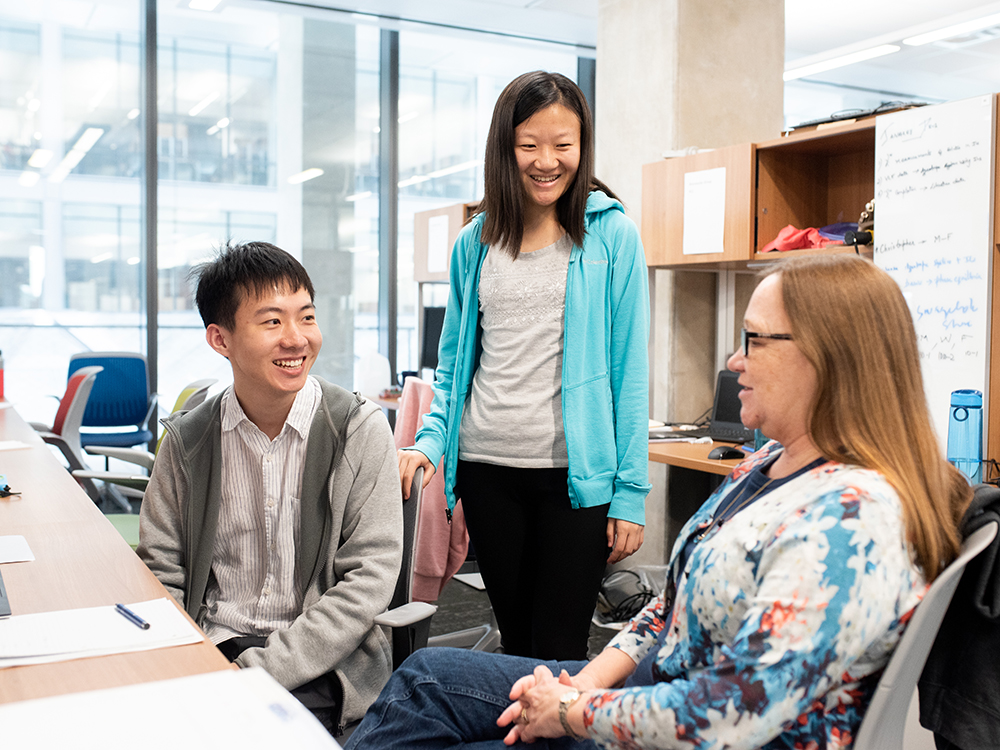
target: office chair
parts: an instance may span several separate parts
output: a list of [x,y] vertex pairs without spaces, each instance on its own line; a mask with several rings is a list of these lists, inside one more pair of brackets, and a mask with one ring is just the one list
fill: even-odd
[[[74,472],[74,476],[100,480],[121,487],[123,494],[134,499],[141,499],[141,495],[148,483],[148,475],[152,468],[155,456],[153,452],[138,448],[89,446],[85,449],[88,454],[101,455],[137,465],[145,469],[146,475],[141,474],[89,471]],[[186,386],[180,393],[170,413],[189,410],[204,402],[210,387],[218,381],[213,378],[195,380]],[[162,433],[156,443],[157,451],[163,438]]]
[[388,611],[375,618],[376,624],[391,628],[393,645],[393,669],[397,668],[412,652],[427,645],[431,618],[437,610],[436,605],[412,600],[415,554],[424,471],[422,467],[417,469],[413,478],[409,498],[403,502],[403,554],[399,573]]
[[[30,423],[44,441],[59,448],[69,466],[70,471],[86,469],[86,464],[81,444],[80,425],[97,376],[104,369],[98,365],[78,369],[68,380],[66,390],[62,397],[52,425],[48,426],[40,423]],[[77,477],[78,481],[93,501],[98,501],[100,493],[92,480],[84,477]]]
[[[907,719],[918,681],[946,612],[967,564],[984,550],[996,536],[998,524],[990,523],[975,531],[964,540],[961,554],[935,580],[918,606],[881,677],[861,725],[854,746],[854,750],[904,750],[904,736]],[[932,738],[928,747],[934,747]]]
[[[107,518],[134,550],[138,545],[139,537],[138,514],[133,513],[130,499],[141,500],[149,480],[155,457],[154,453],[138,448],[92,447],[86,449],[87,453],[116,459],[135,464],[145,469],[146,474],[103,471],[84,469],[74,470],[72,475],[80,481],[102,481],[109,490],[109,494],[123,509],[125,513],[105,513]],[[205,400],[209,389],[218,379],[210,378],[193,381],[180,392],[171,413],[194,408]],[[162,440],[162,434],[156,444],[157,450]]]
[[[447,581],[467,564],[468,538],[460,505],[456,510],[450,524],[446,523],[443,475],[437,473],[423,493],[423,505],[428,506],[421,509],[420,536],[434,541],[418,543],[418,551],[425,556],[414,562],[414,596],[421,601],[436,601]],[[430,409],[433,398],[433,390],[430,384],[418,377],[409,376],[404,384],[394,431],[394,441],[397,448],[411,446],[423,416]],[[475,627],[429,637],[429,646],[446,646],[494,652],[500,649],[500,634],[491,610],[490,621]]]
[[81,430],[81,442],[83,446],[130,447],[143,444],[151,445],[154,437],[151,427],[156,411],[156,395],[150,391],[147,360],[142,354],[126,352],[86,352],[72,355],[69,365],[69,375],[85,366],[100,366],[104,368],[94,386],[83,417],[82,428],[97,428],[97,430]]

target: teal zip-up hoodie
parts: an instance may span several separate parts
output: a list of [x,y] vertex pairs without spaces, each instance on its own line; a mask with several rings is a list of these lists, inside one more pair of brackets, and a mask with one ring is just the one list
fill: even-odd
[[[583,247],[573,246],[567,271],[562,372],[562,408],[569,463],[568,483],[573,508],[610,504],[607,516],[645,525],[644,500],[651,487],[648,482],[648,353],[649,307],[647,270],[638,229],[625,215],[621,204],[599,191],[591,192],[586,205],[586,232]],[[450,267],[450,294],[442,331],[432,406],[416,436],[414,447],[436,465],[444,455],[446,497],[450,514],[456,503],[454,491],[462,414],[482,350],[478,288],[481,268],[489,247],[480,241],[483,215],[478,215],[462,230],[453,250]]]

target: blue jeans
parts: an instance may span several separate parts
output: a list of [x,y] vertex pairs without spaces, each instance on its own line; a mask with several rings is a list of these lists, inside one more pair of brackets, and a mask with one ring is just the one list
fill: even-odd
[[[510,729],[496,726],[498,716],[511,702],[508,696],[511,686],[521,677],[531,673],[538,664],[544,663],[557,675],[562,668],[573,676],[585,666],[586,661],[542,662],[531,658],[447,648],[426,648],[414,652],[395,672],[346,745],[345,750],[373,750],[451,748],[464,748],[470,750],[498,750],[507,748],[501,741]],[[552,740],[539,740],[530,745],[519,743],[515,746],[537,750],[596,750],[597,746],[593,741],[575,741],[567,737]]]

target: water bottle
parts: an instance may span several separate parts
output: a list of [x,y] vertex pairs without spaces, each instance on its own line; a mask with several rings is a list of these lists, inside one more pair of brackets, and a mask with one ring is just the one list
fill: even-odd
[[761,449],[769,440],[759,428],[754,430],[754,450],[755,452]]
[[948,432],[947,451],[948,461],[957,467],[969,479],[970,483],[975,484],[981,482],[982,432],[982,395],[980,391],[968,389],[952,391]]

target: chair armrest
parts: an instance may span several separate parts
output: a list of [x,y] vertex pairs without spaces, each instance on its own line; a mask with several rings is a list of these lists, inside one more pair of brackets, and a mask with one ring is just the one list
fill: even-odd
[[97,455],[102,455],[138,465],[150,471],[151,471],[155,458],[153,454],[144,450],[133,448],[127,448],[96,446],[86,446],[85,450],[88,454]]
[[74,478],[95,480],[130,488],[144,493],[149,481],[149,477],[144,475],[136,475],[101,471],[83,470],[72,470],[72,474]]
[[39,432],[51,432],[51,426],[38,422],[29,422],[29,426]]
[[409,626],[430,618],[437,610],[437,606],[422,602],[411,602],[381,614],[375,617],[375,623],[379,625],[396,628]]

